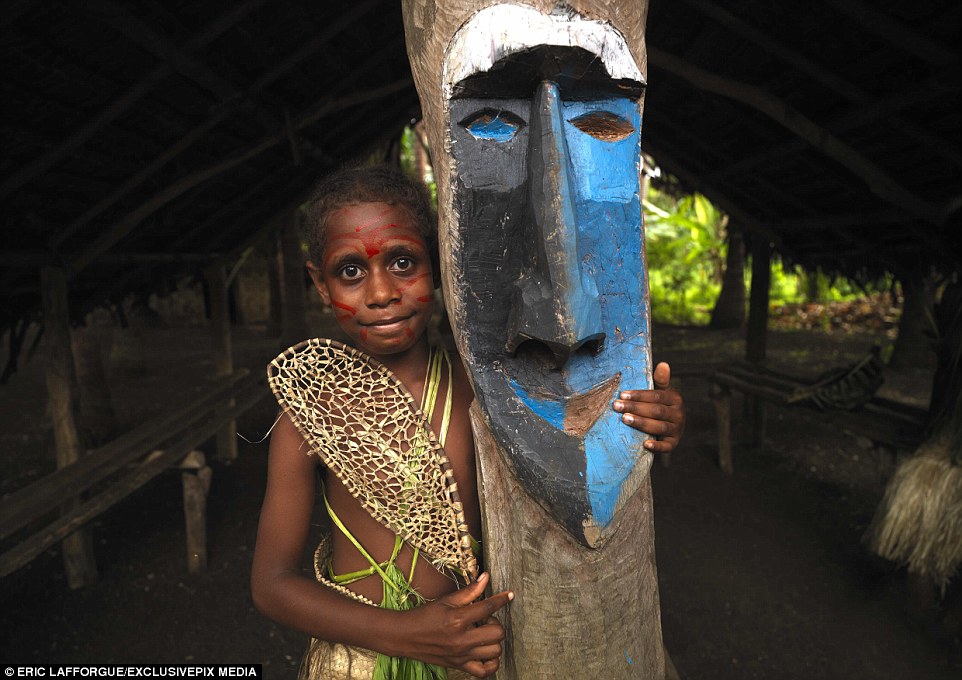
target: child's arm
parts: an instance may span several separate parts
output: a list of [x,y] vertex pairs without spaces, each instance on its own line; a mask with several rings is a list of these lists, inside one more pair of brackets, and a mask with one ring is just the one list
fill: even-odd
[[275,427],[271,440],[267,488],[259,524],[251,578],[252,595],[257,608],[269,618],[318,638],[366,648],[393,656],[403,656],[465,671],[479,677],[487,677],[498,669],[504,630],[491,616],[513,597],[506,591],[476,603],[488,581],[486,574],[463,589],[407,612],[388,611],[352,600],[302,575],[301,563],[310,527],[315,495],[315,461],[304,449],[304,441],[288,417],[284,414]]
[[613,402],[613,409],[623,414],[622,419],[628,425],[658,438],[644,441],[645,449],[659,453],[669,453],[676,447],[682,436],[685,425],[685,411],[683,399],[680,392],[670,388],[670,366],[663,362],[657,365],[653,374],[655,390],[628,390],[621,392],[620,399]]

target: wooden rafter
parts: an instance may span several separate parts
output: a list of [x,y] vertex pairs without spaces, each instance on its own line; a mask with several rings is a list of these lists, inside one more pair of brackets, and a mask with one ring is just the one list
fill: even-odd
[[[180,195],[210,179],[244,163],[287,139],[286,133],[282,131],[278,134],[269,135],[241,152],[202,169],[192,172],[164,188],[120,220],[104,230],[88,247],[69,263],[71,275],[76,275],[134,229],[147,217]],[[355,92],[335,100],[324,99],[316,103],[297,119],[294,124],[295,129],[301,129],[328,115],[374,99],[378,99],[411,87],[412,83],[408,77],[370,90]]]
[[268,131],[275,131],[281,122],[270,112],[262,108],[253,100],[248,98],[231,83],[216,73],[205,63],[157,32],[122,6],[110,0],[87,0],[82,5],[83,9],[93,13],[103,22],[154,56],[170,65],[175,71],[211,93],[222,102],[230,102],[237,100],[247,104],[263,127]]
[[671,73],[700,89],[738,101],[762,113],[806,141],[814,148],[838,162],[866,183],[870,191],[884,200],[934,224],[941,224],[946,217],[942,208],[934,205],[900,185],[881,168],[870,161],[857,151],[780,99],[758,87],[728,79],[691,64],[680,58],[649,44],[648,51],[650,63]]
[[888,209],[883,211],[869,213],[861,212],[827,215],[817,215],[774,221],[770,221],[772,228],[778,231],[794,232],[815,229],[832,229],[846,227],[863,227],[904,223],[914,221],[913,217],[901,211]]
[[[769,35],[747,24],[710,0],[683,0],[688,4],[697,9],[717,23],[727,31],[739,36],[756,45],[768,53],[778,58],[846,100],[857,103],[870,104],[874,97],[860,86],[813,61],[794,49],[776,40]],[[896,115],[890,121],[892,128],[900,131],[916,141],[924,144],[934,152],[944,156],[962,166],[962,155],[955,149],[955,145],[912,121]],[[825,126],[839,132],[832,124]]]
[[858,0],[830,0],[826,3],[882,39],[889,44],[925,61],[940,66],[947,66],[958,62],[958,52],[931,39],[917,32],[910,27],[881,12],[872,4]]
[[[125,113],[174,71],[167,62],[158,65],[148,74],[75,131],[65,140],[41,155],[31,163],[0,182],[0,199],[5,198],[77,149],[110,123]],[[212,22],[183,46],[184,51],[190,53],[207,45],[267,0],[246,0]]]
[[[956,82],[950,81],[946,75],[927,80],[911,88],[901,89],[873,102],[853,108],[825,123],[825,128],[837,134],[882,120],[905,108],[918,105],[927,100],[959,92],[961,86]],[[726,168],[726,172],[744,172],[764,164],[792,155],[809,146],[809,142],[804,139],[791,139],[783,143],[773,145],[760,152],[743,158]],[[940,138],[932,138],[931,143],[939,148],[939,154],[953,161],[958,165],[962,165],[962,154],[959,153],[956,142]]]
[[242,101],[250,99],[295,67],[373,8],[377,0],[369,0],[359,4],[344,14],[291,55],[257,79],[245,90],[243,98],[225,102],[213,110],[208,118],[172,144],[153,160],[73,221],[50,241],[50,247],[55,250],[68,238],[116,203],[160,169],[206,135],[208,131],[221,122],[240,107]]

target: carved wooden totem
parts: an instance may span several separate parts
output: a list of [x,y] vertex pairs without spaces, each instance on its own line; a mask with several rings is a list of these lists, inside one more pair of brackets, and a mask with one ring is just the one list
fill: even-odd
[[652,457],[641,447],[645,437],[622,424],[610,404],[621,389],[644,389],[651,383],[647,282],[639,189],[641,119],[647,62],[644,35],[647,0],[543,2],[403,0],[407,46],[429,136],[438,185],[442,271],[452,326],[477,396],[472,415],[478,454],[484,525],[483,548],[494,589],[512,588],[517,596],[504,618],[509,631],[500,678],[663,678],[665,673],[655,564],[649,471]]

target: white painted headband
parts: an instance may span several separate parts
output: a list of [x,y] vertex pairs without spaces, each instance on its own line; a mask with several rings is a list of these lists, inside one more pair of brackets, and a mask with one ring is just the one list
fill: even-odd
[[641,83],[645,81],[630,52],[624,36],[608,22],[586,19],[576,14],[544,14],[528,5],[500,4],[483,8],[472,16],[457,32],[448,47],[442,77],[444,100],[450,99],[454,84],[476,73],[487,72],[500,58],[540,45],[579,47],[599,56],[611,79],[630,79]]

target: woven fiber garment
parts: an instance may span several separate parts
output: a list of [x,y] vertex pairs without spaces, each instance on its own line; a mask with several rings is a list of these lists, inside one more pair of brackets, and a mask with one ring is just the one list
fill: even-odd
[[[301,664],[298,680],[369,680],[374,670],[376,654],[370,650],[319,640],[313,638]],[[448,669],[447,680],[470,680],[474,677],[462,671]]]
[[375,519],[423,553],[437,570],[459,573],[467,581],[477,577],[477,563],[450,463],[417,402],[392,372],[370,356],[333,340],[317,337],[287,349],[268,365],[268,382],[277,399],[311,449]]

